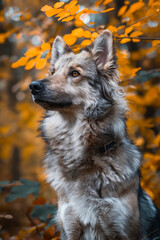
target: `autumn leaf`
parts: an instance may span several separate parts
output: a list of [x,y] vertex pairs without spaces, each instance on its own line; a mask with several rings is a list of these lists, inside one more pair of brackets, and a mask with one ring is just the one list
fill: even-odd
[[61,8],[56,9],[52,8],[52,9],[45,11],[45,14],[49,17],[51,17],[57,14],[58,14],[64,10]]
[[71,10],[69,9],[73,7],[76,5],[78,1],[74,0],[72,0],[69,4],[65,5],[64,9],[65,7],[65,10],[69,11],[67,10]]
[[36,69],[40,69],[44,68],[47,62],[47,59],[43,59],[39,58],[36,63],[35,67]]
[[104,1],[102,0],[98,0],[95,2],[95,6],[97,7]]
[[72,45],[76,42],[77,38],[78,37],[76,37],[71,34],[66,34],[66,36],[65,34],[63,38],[67,45],[71,46]]
[[78,29],[74,29],[72,32],[73,35],[77,37],[83,37],[84,35],[84,30],[81,28],[76,28]]
[[127,9],[127,6],[125,5],[123,6],[122,6],[118,12],[118,15],[119,17],[123,15]]
[[131,39],[129,38],[125,38],[121,40],[120,43],[123,44],[131,41]]
[[27,62],[29,58],[27,57],[21,57],[20,59],[13,63],[11,65],[12,68],[17,68],[25,65]]
[[64,5],[64,2],[58,2],[54,4],[54,8],[59,8]]
[[33,58],[35,59],[32,59],[26,63],[25,68],[27,70],[28,70],[32,69],[35,65],[37,61],[37,58]]
[[54,9],[51,7],[52,6],[46,5],[42,7],[41,10],[42,11],[44,12],[47,11]]
[[136,31],[130,34],[131,39],[133,37],[137,37],[143,34],[141,31]]
[[41,46],[42,51],[50,50],[51,48],[51,47],[50,43],[47,43],[43,42]]
[[101,13],[105,13],[111,11],[112,11],[116,8],[109,8],[103,11],[101,11]]
[[91,40],[84,40],[81,42],[81,46],[84,47],[90,45],[92,43]]
[[32,57],[37,56],[40,52],[40,48],[39,47],[35,47],[35,48],[28,49],[27,52],[26,51],[24,55],[27,57]]
[[103,5],[106,5],[113,1],[114,0],[105,0],[103,3]]
[[74,17],[72,16],[68,16],[70,17],[67,17],[63,19],[62,18],[62,22],[68,22],[74,19]]
[[133,29],[133,26],[129,26],[131,27],[127,27],[125,30],[125,34],[129,34]]

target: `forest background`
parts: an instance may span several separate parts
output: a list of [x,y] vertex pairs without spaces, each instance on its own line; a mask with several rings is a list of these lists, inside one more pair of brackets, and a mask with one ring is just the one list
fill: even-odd
[[118,64],[121,80],[120,85],[126,88],[126,96],[130,109],[127,122],[129,133],[137,146],[139,146],[143,156],[142,175],[142,186],[160,208],[160,135],[159,131],[160,117],[160,56],[160,2],[156,0],[103,0],[73,1],[27,0],[23,1],[13,0],[0,0],[0,116],[0,235],[0,239],[10,240],[27,239],[59,239],[59,229],[52,220],[56,211],[56,195],[46,182],[42,162],[45,150],[44,144],[36,131],[39,125],[39,121],[43,115],[43,110],[32,101],[28,86],[30,82],[44,77],[48,70],[52,42],[57,35],[61,35],[69,46],[77,53],[81,47],[89,45],[105,28],[112,31],[117,48]]

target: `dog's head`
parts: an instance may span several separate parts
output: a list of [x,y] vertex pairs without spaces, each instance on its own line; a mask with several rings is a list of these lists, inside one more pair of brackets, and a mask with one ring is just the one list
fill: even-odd
[[108,30],[106,30],[97,37],[91,45],[81,50],[79,54],[74,54],[61,37],[57,36],[53,44],[51,55],[51,62],[48,75],[46,78],[39,81],[35,81],[30,84],[31,93],[32,93],[34,101],[47,110],[55,111],[80,111],[89,117],[95,118],[99,115],[104,115],[117,100],[118,103],[120,96],[120,91],[117,82],[118,75],[116,65],[116,58],[114,52],[113,40],[112,33]]

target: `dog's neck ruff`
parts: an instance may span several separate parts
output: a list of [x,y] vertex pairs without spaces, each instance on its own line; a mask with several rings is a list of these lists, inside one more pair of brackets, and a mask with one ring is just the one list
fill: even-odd
[[104,145],[104,146],[99,148],[99,152],[102,153],[104,153],[108,151],[109,150],[113,149],[115,147],[116,143],[113,141],[108,144]]

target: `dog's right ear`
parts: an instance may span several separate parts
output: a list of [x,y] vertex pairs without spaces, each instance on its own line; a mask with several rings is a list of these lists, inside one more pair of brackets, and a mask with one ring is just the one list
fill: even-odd
[[55,64],[55,63],[61,55],[65,54],[66,53],[71,51],[67,45],[66,44],[62,37],[58,36],[57,36],[54,41],[52,46],[51,55],[51,64]]

